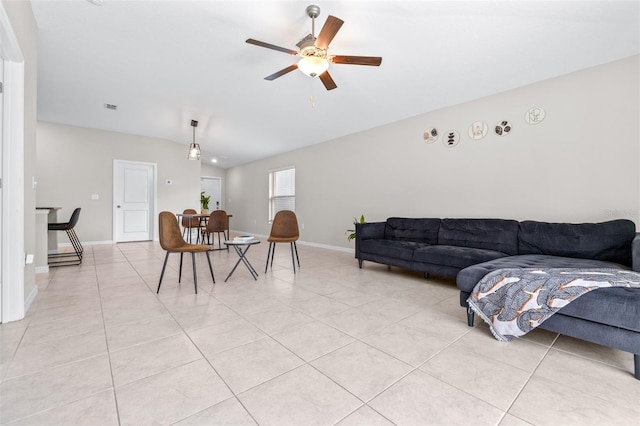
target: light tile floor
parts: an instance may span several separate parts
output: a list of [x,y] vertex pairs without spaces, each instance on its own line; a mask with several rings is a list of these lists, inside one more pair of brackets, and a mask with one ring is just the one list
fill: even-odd
[[198,295],[194,295],[191,261],[185,261],[182,284],[177,284],[179,255],[172,255],[159,296],[155,292],[165,252],[155,242],[88,246],[82,266],[59,267],[37,277],[39,295],[24,320],[0,325],[0,424],[25,425],[286,425],[485,425],[587,425],[640,424],[640,382],[632,377],[632,355],[540,330],[512,343],[497,343],[484,323],[468,328],[453,280],[438,278],[424,279],[423,275],[368,262],[360,270],[352,254],[299,245],[302,267],[293,274],[288,246],[279,245],[272,270],[263,274],[267,245],[263,243],[251,249],[247,255],[260,274],[255,282],[242,263],[227,283],[222,282],[237,259],[235,252],[218,251],[211,253],[217,282],[213,286],[203,254],[198,256]]

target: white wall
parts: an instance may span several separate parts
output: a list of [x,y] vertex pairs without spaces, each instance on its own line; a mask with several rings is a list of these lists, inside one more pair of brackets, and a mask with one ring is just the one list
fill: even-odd
[[[35,213],[36,195],[31,185],[32,178],[35,174],[36,162],[36,125],[37,103],[37,27],[29,2],[3,0],[2,2],[19,44],[24,60],[24,249],[25,253],[35,253]],[[32,299],[36,292],[35,269],[33,263],[25,266],[24,275],[24,296],[27,302]]]
[[[38,122],[37,129],[38,146],[37,153],[37,203],[41,206],[58,206],[64,208],[57,213],[59,221],[67,221],[75,207],[83,208],[75,231],[83,242],[112,241],[113,177],[113,159],[157,163],[157,213],[164,210],[180,212],[187,208],[200,209],[200,162],[187,160],[187,146],[166,140],[43,122]],[[68,243],[67,236],[60,232],[59,243]],[[91,194],[98,194],[100,200],[91,200]],[[172,180],[172,185],[167,184],[166,180]],[[157,239],[157,225],[154,233]]]
[[[327,142],[227,170],[227,210],[234,215],[234,229],[265,235],[269,234],[268,213],[268,170],[290,165],[296,166],[296,210],[301,226],[301,240],[320,244],[349,247],[344,231],[349,228],[354,217],[364,214],[368,221],[383,220],[390,216],[423,217],[489,217],[567,222],[585,222],[627,218],[640,225],[640,55],[563,76],[467,103],[450,107]],[[461,142],[454,148],[444,147],[441,137],[434,145],[422,142],[423,130],[435,126],[442,134],[454,128],[461,134]],[[467,137],[468,126],[480,119],[489,125],[490,133],[478,142]],[[525,124],[524,113],[534,105],[546,109],[546,119],[538,125]],[[492,132],[493,125],[504,118],[513,122],[513,132],[501,138]],[[426,93],[401,96],[430,96]]]

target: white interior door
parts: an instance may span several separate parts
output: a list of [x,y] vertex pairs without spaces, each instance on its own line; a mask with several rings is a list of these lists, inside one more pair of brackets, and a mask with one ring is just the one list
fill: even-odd
[[206,195],[211,197],[209,204],[209,209],[210,211],[223,209],[221,197],[221,179],[218,177],[201,177],[201,189]]
[[155,164],[115,160],[114,162],[114,242],[121,242],[153,240],[153,235],[155,211]]

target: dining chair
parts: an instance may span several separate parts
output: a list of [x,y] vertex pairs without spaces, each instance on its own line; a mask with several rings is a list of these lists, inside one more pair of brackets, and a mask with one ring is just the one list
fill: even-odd
[[172,212],[164,211],[159,214],[159,239],[161,247],[166,251],[166,254],[158,286],[157,293],[159,293],[168,258],[170,253],[180,253],[179,284],[181,280],[183,257],[184,253],[191,253],[195,292],[197,295],[197,279],[195,254],[203,251],[206,255],[213,282],[215,285],[215,280],[210,258],[209,254],[210,246],[206,245],[191,244],[186,242],[181,234],[176,217]]
[[[73,212],[68,222],[56,223],[48,223],[48,231],[65,231],[73,247],[75,254],[70,252],[64,253],[53,253],[48,255],[48,260],[54,260],[49,262],[49,266],[54,266],[69,265],[73,264],[77,265],[82,263],[83,251],[83,247],[74,229],[79,219],[81,208],[76,208]],[[77,259],[69,259],[70,256],[77,257]]]
[[222,233],[225,241],[229,238],[228,234],[229,224],[229,219],[226,211],[222,210],[214,210],[210,215],[206,226],[203,231],[203,233],[207,233],[208,237],[213,234],[217,233],[218,241],[218,249],[213,249],[214,244],[215,246],[215,241],[212,241],[212,250],[229,250],[228,245],[224,248],[221,246],[220,233]]
[[[182,234],[184,240],[185,234],[188,229],[189,235],[189,243],[191,240],[191,235],[194,229],[198,230],[197,231],[196,244],[199,242],[200,228],[201,227],[200,222],[200,218],[196,217],[192,217],[182,216],[182,224],[183,230]],[[186,215],[191,214],[195,215],[198,212],[194,209],[185,209],[182,213]]]
[[294,249],[295,251],[295,258],[297,261],[299,268],[300,266],[296,243],[299,237],[299,231],[297,218],[294,212],[289,210],[282,210],[277,212],[273,220],[270,234],[268,238],[269,246],[268,250],[267,263],[265,267],[265,274],[269,266],[269,260],[271,257],[271,265],[272,267],[276,243],[290,243],[293,268],[294,274],[296,271],[294,257]]

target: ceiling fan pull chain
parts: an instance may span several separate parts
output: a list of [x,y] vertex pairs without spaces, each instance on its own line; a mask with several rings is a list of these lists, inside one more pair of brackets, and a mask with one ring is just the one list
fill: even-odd
[[309,81],[310,93],[309,99],[311,106],[312,109],[315,109],[316,106],[315,101],[315,96],[314,98],[315,93],[313,81],[313,79],[310,79]]

